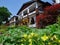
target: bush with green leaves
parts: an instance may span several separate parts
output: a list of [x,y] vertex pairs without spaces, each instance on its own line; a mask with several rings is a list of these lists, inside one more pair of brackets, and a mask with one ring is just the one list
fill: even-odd
[[[16,26],[12,27],[10,26],[9,28],[8,26],[6,30],[8,31],[6,31],[2,34],[0,36],[0,43],[4,45],[60,45],[60,25],[59,20],[58,21],[58,22],[52,25],[47,26],[43,29],[31,28],[30,28],[26,26],[18,26],[14,27]],[[58,18],[59,19],[60,17]]]
[[4,45],[59,45],[60,43],[60,36],[59,38],[60,34],[60,25],[58,24],[55,24],[47,26],[43,29],[30,28],[25,26],[12,27],[8,27],[6,32],[4,34],[0,35],[0,43],[2,43]]

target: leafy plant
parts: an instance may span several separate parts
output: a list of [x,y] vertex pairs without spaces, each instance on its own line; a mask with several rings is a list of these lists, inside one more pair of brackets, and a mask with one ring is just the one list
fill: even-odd
[[60,25],[57,23],[55,23],[55,24],[47,26],[43,29],[30,28],[25,26],[11,27],[7,27],[7,31],[6,31],[2,34],[0,36],[0,43],[2,43],[4,45],[59,45],[60,43]]

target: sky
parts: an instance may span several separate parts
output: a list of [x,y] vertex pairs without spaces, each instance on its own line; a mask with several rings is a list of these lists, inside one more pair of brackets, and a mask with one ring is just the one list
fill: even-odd
[[[31,0],[0,0],[0,7],[4,6],[4,7],[8,8],[8,9],[12,14],[13,16],[16,15],[19,10],[23,4]],[[52,0],[41,0],[47,2],[52,3]]]

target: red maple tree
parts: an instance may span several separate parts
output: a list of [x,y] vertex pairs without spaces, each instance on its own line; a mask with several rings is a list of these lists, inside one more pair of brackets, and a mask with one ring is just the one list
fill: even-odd
[[54,4],[56,5],[48,6],[45,8],[44,7],[45,14],[47,11],[47,15],[48,14],[54,15],[53,14],[55,15],[59,13],[58,12],[60,9],[60,4]]
[[60,4],[54,4],[56,5],[48,6],[45,8],[44,9],[44,13],[42,14],[37,15],[36,17],[37,27],[40,28],[44,27],[49,24],[57,22],[56,21],[56,19],[60,11]]

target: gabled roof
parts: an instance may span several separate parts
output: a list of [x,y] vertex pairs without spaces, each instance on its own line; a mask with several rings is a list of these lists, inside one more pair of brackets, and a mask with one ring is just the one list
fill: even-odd
[[29,2],[24,3],[22,6],[19,10],[17,14],[18,16],[19,12],[20,12],[25,8],[32,4],[33,3],[35,3],[33,1],[29,1]]
[[[30,1],[25,3],[24,3],[20,9],[19,10],[17,14],[17,15],[23,10],[33,3],[36,2],[36,1]],[[44,4],[44,6],[47,5],[52,5],[50,3],[46,2],[44,2],[40,0],[41,1],[37,1],[38,2]]]

